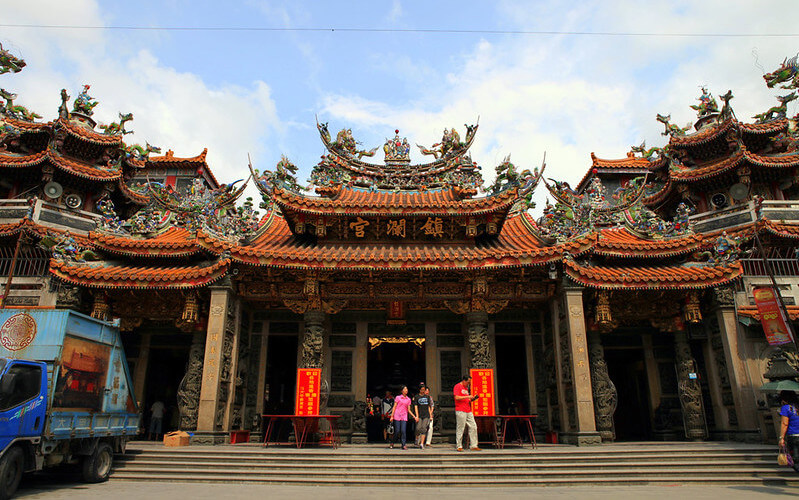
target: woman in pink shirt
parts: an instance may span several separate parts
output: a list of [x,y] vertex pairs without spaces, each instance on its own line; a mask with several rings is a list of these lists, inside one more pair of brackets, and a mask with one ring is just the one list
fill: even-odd
[[406,437],[408,414],[409,408],[411,404],[411,400],[408,396],[408,390],[407,386],[403,386],[401,390],[401,394],[395,397],[393,407],[390,415],[390,419],[394,424],[395,430],[390,447],[392,450],[399,434],[401,436],[402,449],[406,451]]

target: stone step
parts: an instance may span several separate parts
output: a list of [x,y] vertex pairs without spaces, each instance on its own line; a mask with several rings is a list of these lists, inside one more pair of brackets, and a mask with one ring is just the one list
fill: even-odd
[[[776,460],[736,460],[714,461],[699,460],[690,462],[680,461],[661,460],[646,462],[631,463],[627,461],[532,461],[511,463],[490,461],[474,465],[484,469],[500,469],[531,470],[550,468],[563,468],[586,467],[598,468],[661,467],[711,467],[717,468],[736,467],[773,467]],[[290,470],[299,468],[362,470],[372,470],[376,468],[374,463],[311,461],[261,462],[219,461],[197,462],[188,460],[172,461],[149,459],[138,459],[136,460],[121,460],[116,462],[117,469],[134,467],[177,468],[184,467],[207,468],[230,467],[234,464],[237,469],[271,469]],[[418,470],[420,465],[435,467],[435,471],[446,470],[456,471],[463,468],[463,463],[445,464],[433,461],[416,461],[400,463],[387,461],[379,465],[400,470]]]
[[790,469],[777,467],[774,447],[717,443],[687,444],[629,446],[617,445],[588,448],[565,446],[543,446],[536,449],[513,449],[458,453],[448,445],[429,449],[389,450],[382,446],[346,446],[336,449],[247,446],[194,446],[182,448],[166,448],[156,445],[132,445],[126,454],[117,457],[112,479],[151,481],[182,481],[324,485],[385,485],[387,471],[412,475],[424,470],[426,484],[437,485],[503,486],[570,485],[582,484],[627,485],[658,484],[799,485],[799,475]]
[[[450,478],[426,477],[425,484],[431,486],[447,486],[456,483],[462,486],[556,486],[579,485],[664,485],[687,484],[746,485],[770,485],[799,486],[799,475],[791,470],[769,474],[733,474],[714,471],[708,473],[689,476],[684,475],[650,474],[631,474],[627,476],[611,475],[579,476],[575,474],[565,474],[560,476],[540,475],[533,477],[505,476],[482,479],[468,475],[454,480]],[[348,475],[308,476],[288,477],[281,474],[271,475],[256,475],[250,474],[235,476],[228,474],[207,474],[187,473],[179,475],[173,474],[131,473],[120,471],[113,474],[111,480],[131,480],[177,482],[266,483],[281,484],[363,486],[379,486],[387,484],[385,471],[374,477],[367,477]]]

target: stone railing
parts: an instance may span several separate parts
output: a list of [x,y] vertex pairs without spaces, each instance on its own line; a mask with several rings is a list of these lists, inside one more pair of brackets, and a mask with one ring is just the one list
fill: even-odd
[[[696,232],[703,233],[717,231],[723,229],[731,229],[756,221],[756,214],[753,201],[747,203],[723,209],[694,215],[689,218]],[[761,210],[764,217],[774,221],[799,222],[799,200],[768,200],[763,202]]]
[[33,221],[43,226],[61,229],[67,229],[75,234],[84,235],[96,228],[101,216],[97,214],[81,210],[74,210],[43,200],[37,199],[31,203],[27,200],[13,199],[2,199],[0,203],[0,223],[14,223],[27,216]]

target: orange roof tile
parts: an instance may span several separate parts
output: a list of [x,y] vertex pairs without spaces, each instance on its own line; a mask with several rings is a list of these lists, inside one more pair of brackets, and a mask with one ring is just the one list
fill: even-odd
[[723,135],[728,130],[739,123],[733,119],[729,119],[720,124],[705,127],[695,133],[681,136],[679,135],[671,136],[669,144],[675,147],[695,146],[707,143]]
[[0,167],[11,168],[24,168],[38,165],[46,161],[50,155],[48,149],[40,152],[28,155],[18,155],[11,153],[0,154]]
[[193,157],[178,157],[174,156],[174,151],[168,150],[164,156],[150,156],[147,161],[147,166],[152,166],[190,169],[195,170],[201,168],[207,173],[210,178],[213,187],[218,188],[220,185],[206,161],[208,148],[204,148],[202,152],[198,155]]
[[139,256],[154,257],[158,256],[173,257],[181,257],[199,253],[201,249],[197,244],[194,236],[186,229],[173,226],[152,237],[144,238],[116,235],[100,232],[92,232],[88,235],[96,248],[112,253],[130,256]]
[[2,121],[11,126],[17,129],[20,129],[27,132],[34,132],[41,131],[52,126],[52,122],[31,122],[22,120],[18,120],[7,116],[3,116]]
[[746,156],[744,149],[740,149],[731,155],[721,159],[702,164],[695,168],[676,170],[670,170],[670,178],[679,181],[693,181],[708,178],[718,175],[734,168],[744,160]]
[[507,219],[497,240],[480,246],[451,243],[418,243],[376,242],[363,243],[321,242],[313,244],[298,241],[291,233],[285,219],[276,216],[267,229],[246,246],[235,246],[202,232],[198,232],[198,242],[212,252],[230,251],[233,260],[248,264],[281,267],[313,267],[336,268],[344,267],[370,269],[397,268],[411,269],[420,268],[443,268],[508,267],[537,265],[560,260],[566,252],[576,255],[588,251],[595,240],[595,235],[591,234],[563,244],[548,246],[540,242],[521,218],[530,218],[527,213]]
[[112,144],[122,144],[122,135],[106,135],[71,122],[70,120],[59,119],[56,121],[65,128],[65,130],[83,140],[97,144],[105,145]]
[[799,166],[799,153],[794,153],[778,155],[758,155],[752,152],[746,151],[746,159],[752,164],[763,167],[778,168],[792,167]]
[[116,180],[121,178],[122,173],[120,169],[116,167],[110,167],[106,168],[95,165],[88,165],[77,161],[71,160],[61,155],[53,149],[46,149],[46,150],[26,156],[20,156],[12,154],[0,154],[0,168],[22,168],[39,165],[48,161],[58,168],[71,173],[79,177],[91,180],[102,181]]
[[323,215],[456,215],[470,214],[477,215],[496,212],[502,210],[509,210],[516,200],[517,189],[509,189],[496,195],[478,198],[459,199],[454,189],[439,189],[423,191],[373,191],[365,189],[342,187],[336,195],[331,198],[300,195],[284,189],[278,188],[273,191],[275,202],[290,212],[296,212]]
[[584,175],[578,184],[576,189],[579,191],[584,187],[594,172],[596,168],[598,173],[602,173],[610,171],[617,173],[648,173],[663,163],[659,160],[652,162],[645,158],[636,155],[631,151],[629,151],[626,158],[618,159],[602,159],[597,157],[594,152],[591,152],[592,165]]
[[192,288],[207,285],[218,280],[226,275],[230,264],[230,259],[224,259],[203,267],[199,266],[170,267],[150,266],[137,267],[121,265],[96,265],[96,263],[68,263],[51,258],[50,267],[51,273],[60,279],[73,284],[94,288],[133,288],[137,289]]
[[118,183],[121,191],[127,198],[135,203],[142,205],[147,205],[150,201],[150,196],[136,192],[129,187],[122,177],[120,178]]
[[[754,319],[760,322],[761,318],[757,306],[747,305],[737,307],[737,311],[739,315],[749,317]],[[786,305],[786,308],[789,318],[794,321],[799,320],[799,305]]]
[[702,265],[692,266],[624,267],[587,266],[579,264],[572,259],[565,259],[564,264],[567,275],[574,281],[587,287],[605,289],[678,289],[707,288],[721,285],[739,278],[743,273],[741,264],[736,262],[725,266],[706,266]]
[[771,233],[781,237],[794,239],[799,238],[799,225],[784,223],[767,219],[762,219],[757,222],[759,228],[757,229],[764,228]]
[[690,234],[671,238],[655,240],[643,237],[632,232],[626,228],[618,228],[604,229],[600,231],[594,251],[596,254],[615,257],[661,258],[690,253],[698,249],[702,245],[703,237],[699,234]]
[[775,120],[764,123],[756,123],[748,124],[739,122],[739,127],[742,132],[753,134],[766,134],[779,132],[787,129],[789,124],[788,119],[784,118]]

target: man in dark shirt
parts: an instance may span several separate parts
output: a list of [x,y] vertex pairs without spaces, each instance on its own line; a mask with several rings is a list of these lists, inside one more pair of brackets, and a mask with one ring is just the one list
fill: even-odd
[[429,424],[432,417],[432,406],[430,403],[430,398],[425,389],[425,385],[422,385],[419,394],[414,398],[413,405],[413,410],[416,421],[416,432],[418,443],[421,449],[424,449],[425,442]]

